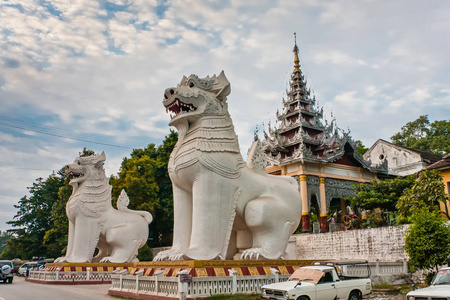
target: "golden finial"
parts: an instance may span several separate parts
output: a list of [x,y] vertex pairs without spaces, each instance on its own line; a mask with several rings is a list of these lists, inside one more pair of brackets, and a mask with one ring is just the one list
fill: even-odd
[[296,41],[296,33],[294,32],[295,45],[293,50],[294,54],[294,72],[299,71],[300,71],[299,59],[298,54],[299,50]]

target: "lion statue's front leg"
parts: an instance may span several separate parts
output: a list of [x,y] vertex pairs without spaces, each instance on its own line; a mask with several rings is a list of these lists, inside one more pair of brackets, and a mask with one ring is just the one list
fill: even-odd
[[174,221],[173,244],[171,249],[159,252],[153,259],[155,261],[164,261],[185,260],[189,258],[185,256],[185,252],[190,244],[192,221],[192,193],[184,190],[173,183],[174,209]]

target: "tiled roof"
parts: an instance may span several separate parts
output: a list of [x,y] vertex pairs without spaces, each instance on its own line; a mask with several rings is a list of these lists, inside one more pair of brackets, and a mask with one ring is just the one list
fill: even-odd
[[450,154],[445,155],[442,159],[431,165],[426,168],[427,169],[435,169],[439,170],[446,169],[450,169]]

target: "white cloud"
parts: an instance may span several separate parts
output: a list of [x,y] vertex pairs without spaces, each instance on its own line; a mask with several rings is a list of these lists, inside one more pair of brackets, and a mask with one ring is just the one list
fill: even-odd
[[[340,127],[351,129],[353,137],[362,140],[367,145],[379,138],[387,139],[403,125],[423,114],[428,114],[431,120],[448,118],[450,97],[448,89],[450,40],[442,37],[449,36],[450,20],[446,14],[450,9],[450,3],[438,0],[432,6],[422,1],[313,1],[233,1],[223,2],[174,0],[161,3],[155,0],[116,0],[109,2],[124,6],[119,11],[105,10],[104,2],[83,0],[78,1],[54,0],[48,1],[60,14],[52,13],[36,0],[10,0],[7,5],[0,5],[0,101],[0,116],[13,115],[20,120],[42,122],[54,128],[93,135],[104,141],[142,147],[151,142],[159,142],[168,132],[169,117],[161,104],[163,91],[179,82],[183,75],[194,73],[203,76],[217,74],[224,69],[233,89],[228,102],[244,155],[253,138],[254,127],[275,119],[275,111],[281,107],[281,98],[292,71],[293,32],[297,32],[302,68],[319,101],[328,113],[332,110]],[[8,178],[0,174],[0,181],[8,182],[8,186],[0,185],[0,199],[8,191],[8,197],[19,199],[37,176],[45,177],[54,169],[73,160],[85,145],[98,151],[105,150],[107,155],[107,172],[117,172],[123,157],[129,155],[131,150],[50,137],[42,134],[23,136],[23,132],[0,126],[0,162],[42,170],[29,172],[16,168]],[[163,15],[155,10],[159,3],[167,6]],[[10,5],[21,5],[22,10]]]
[[360,65],[366,65],[367,63],[360,59],[353,58],[346,54],[338,51],[332,50],[330,51],[322,52],[318,52],[314,54],[314,58],[316,63],[319,64],[338,64],[347,66]]

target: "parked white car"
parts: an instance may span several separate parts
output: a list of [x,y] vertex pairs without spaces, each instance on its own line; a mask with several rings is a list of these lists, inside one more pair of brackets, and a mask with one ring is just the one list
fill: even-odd
[[370,294],[372,290],[371,281],[369,278],[346,278],[338,275],[337,269],[334,264],[328,265],[316,265],[301,267],[294,272],[287,282],[283,282],[270,284],[262,286],[262,299],[271,300],[287,299],[298,300],[332,300],[337,299],[360,300],[365,295]]
[[39,268],[38,267],[38,263],[34,261],[32,262],[27,262],[21,265],[18,270],[18,275],[21,276],[28,276],[27,271],[35,269]]
[[450,267],[440,269],[432,281],[430,286],[426,288],[419,289],[412,291],[407,294],[407,300],[450,300]]

